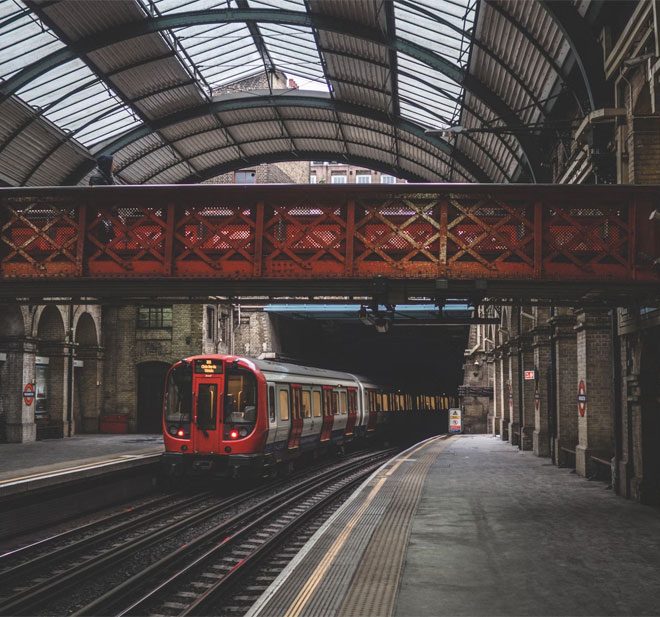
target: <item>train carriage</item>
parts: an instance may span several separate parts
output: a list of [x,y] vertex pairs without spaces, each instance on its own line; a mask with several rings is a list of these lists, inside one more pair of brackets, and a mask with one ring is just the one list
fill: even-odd
[[212,472],[219,475],[263,475],[279,464],[288,464],[306,453],[316,454],[331,449],[341,450],[354,439],[368,437],[384,430],[392,422],[390,410],[411,410],[415,396],[385,393],[379,386],[365,378],[342,372],[279,362],[226,355],[201,355],[187,358],[175,363],[168,372],[164,399],[163,428],[165,447],[163,462],[168,474],[178,476],[193,472]]

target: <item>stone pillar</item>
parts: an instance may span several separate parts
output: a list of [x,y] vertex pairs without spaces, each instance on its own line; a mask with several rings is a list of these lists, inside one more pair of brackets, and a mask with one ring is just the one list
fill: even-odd
[[104,357],[102,349],[98,347],[82,347],[77,350],[76,359],[83,361],[83,367],[75,370],[74,399],[74,417],[76,424],[76,433],[97,433],[99,429],[99,420],[102,402],[101,390]]
[[576,401],[577,391],[577,354],[575,326],[575,317],[565,309],[559,309],[559,313],[549,320],[552,331],[552,351],[555,361],[555,398],[557,410],[557,419],[555,448],[557,465],[561,467],[574,465],[574,454],[578,440]]
[[507,350],[508,376],[508,440],[513,445],[520,445],[520,423],[519,421],[522,402],[522,394],[520,386],[520,372],[519,349],[516,341],[510,341]]
[[494,353],[490,351],[486,358],[488,365],[488,370],[493,390],[492,420],[492,424],[490,428],[491,435],[496,436],[499,431],[499,424],[498,419],[501,412],[499,397],[497,371],[497,361]]
[[3,371],[3,388],[0,394],[6,422],[5,429],[7,442],[18,443],[36,441],[36,426],[34,420],[35,399],[31,398],[31,405],[26,404],[23,392],[25,384],[35,384],[35,355],[36,345],[34,341],[30,339],[9,340],[2,348],[6,351],[7,357]]
[[508,429],[508,406],[507,379],[505,374],[506,362],[505,356],[501,347],[497,352],[496,369],[495,379],[498,384],[498,402],[500,411],[498,419],[498,432],[502,441],[507,441],[509,432]]
[[576,450],[576,469],[578,474],[584,476],[591,475],[594,470],[591,456],[607,460],[612,457],[612,402],[611,398],[612,386],[612,353],[610,319],[608,311],[579,311],[576,316],[577,322],[577,364],[578,394],[583,383],[586,401],[582,407],[578,402],[578,444]]
[[[45,356],[49,358],[47,386],[48,390],[48,415],[53,427],[49,433],[49,437],[63,437],[68,435],[69,423],[67,416],[69,391],[68,378],[68,369],[70,360],[69,353],[69,344],[59,341],[42,341],[39,345],[38,355]],[[61,423],[62,430],[59,434],[58,423]],[[73,435],[73,425],[70,431]]]
[[550,456],[550,445],[549,424],[550,402],[548,397],[551,373],[551,365],[550,328],[547,323],[550,309],[536,308],[537,324],[533,331],[533,343],[534,365],[536,373],[534,400],[534,416],[533,451],[536,456]]
[[534,370],[534,350],[532,345],[533,339],[530,334],[520,335],[519,343],[521,351],[521,365],[519,369],[521,373],[522,381],[522,394],[521,398],[522,410],[522,421],[520,429],[521,439],[520,446],[522,450],[532,450],[533,446],[533,436],[535,425],[535,402],[536,384],[535,380],[524,380],[524,371],[530,370]]

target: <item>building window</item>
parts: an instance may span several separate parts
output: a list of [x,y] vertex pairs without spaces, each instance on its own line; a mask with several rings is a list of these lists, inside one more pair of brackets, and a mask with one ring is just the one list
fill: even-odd
[[392,184],[396,183],[396,179],[395,177],[391,175],[383,174],[381,177],[381,183],[386,184]]
[[206,308],[206,316],[207,338],[213,341],[215,333],[215,308],[208,306]]
[[256,183],[256,170],[243,170],[235,172],[235,183],[240,184],[247,184]]
[[344,173],[333,173],[331,176],[331,183],[334,184],[343,184],[347,183],[347,175]]
[[138,320],[137,327],[147,329],[168,328],[172,328],[172,307],[139,307],[138,312]]
[[310,173],[309,182],[311,184],[316,184],[317,182],[317,177],[316,173],[312,173],[311,175]]
[[357,172],[356,175],[356,183],[361,184],[370,184],[371,182],[371,173]]

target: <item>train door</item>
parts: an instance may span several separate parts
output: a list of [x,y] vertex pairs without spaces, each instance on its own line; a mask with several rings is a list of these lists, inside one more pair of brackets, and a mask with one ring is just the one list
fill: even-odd
[[303,387],[301,391],[301,406],[302,425],[301,443],[308,443],[309,439],[314,432],[314,420],[312,412],[312,392],[310,387]]
[[288,443],[288,449],[294,449],[299,448],[303,425],[303,420],[301,412],[302,396],[302,390],[300,385],[291,385],[292,396],[291,417],[291,428]]
[[345,431],[345,436],[351,436],[353,435],[357,418],[357,388],[347,388],[347,396],[348,410]]
[[289,385],[280,385],[278,384],[276,388],[276,396],[278,413],[277,416],[277,425],[275,441],[280,442],[286,441],[288,438],[290,430],[290,418],[291,412]]
[[195,453],[202,454],[214,454],[220,452],[220,443],[222,432],[222,415],[223,411],[222,396],[224,389],[224,385],[222,376],[205,377],[195,380],[194,393],[194,418],[192,434],[193,448]]
[[333,405],[333,396],[332,386],[323,386],[323,419],[320,440],[322,442],[328,442],[331,438],[334,420]]
[[322,391],[320,387],[314,386],[311,391],[312,409],[312,434],[316,436],[320,437],[324,421],[322,399]]
[[376,430],[377,420],[377,404],[380,400],[380,394],[373,390],[369,390],[367,394],[368,416],[367,427],[367,431],[372,432]]
[[269,428],[266,443],[269,444],[274,443],[276,439],[277,426],[276,391],[276,386],[272,384],[268,384],[268,420]]
[[348,407],[347,398],[347,394],[345,389],[333,390],[333,402],[335,417],[333,427],[333,433],[338,441],[343,441],[344,431],[346,426],[347,412]]

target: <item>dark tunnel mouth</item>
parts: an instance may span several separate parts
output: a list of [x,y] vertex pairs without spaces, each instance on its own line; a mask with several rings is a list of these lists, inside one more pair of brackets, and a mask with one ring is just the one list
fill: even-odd
[[463,379],[463,356],[468,340],[469,326],[424,327],[393,327],[388,332],[380,333],[373,327],[359,322],[334,319],[299,319],[278,315],[269,315],[277,339],[278,351],[283,357],[305,364],[358,374],[367,377],[388,388],[416,393],[455,395]]

